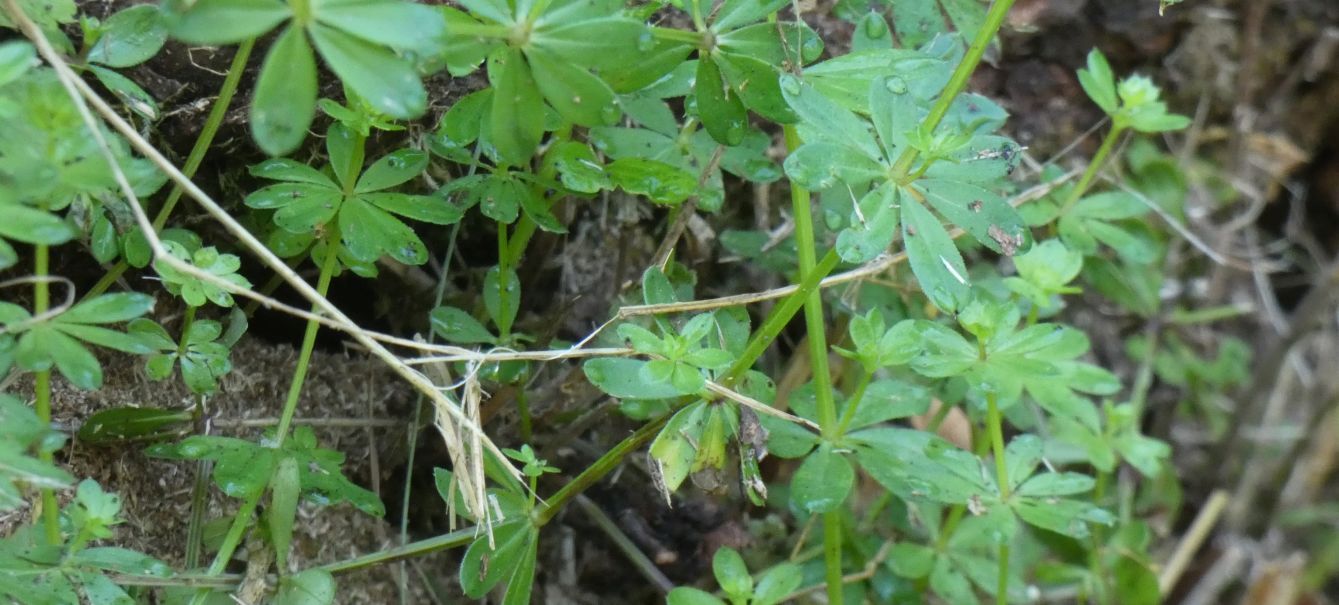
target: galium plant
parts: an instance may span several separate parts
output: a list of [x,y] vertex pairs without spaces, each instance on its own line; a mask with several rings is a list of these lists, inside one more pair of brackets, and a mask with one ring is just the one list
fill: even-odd
[[[422,323],[449,346],[521,349],[541,339],[523,317],[521,268],[536,231],[568,232],[572,208],[600,195],[665,210],[672,223],[733,208],[730,182],[785,183],[795,230],[780,243],[762,233],[726,232],[722,244],[796,285],[758,324],[742,308],[709,304],[681,313],[695,299],[693,271],[669,255],[641,273],[642,313],[595,337],[620,352],[583,361],[583,376],[642,426],[582,470],[551,467],[535,447],[453,454],[454,468],[434,470],[443,506],[476,526],[405,547],[415,552],[462,546],[459,585],[468,597],[530,603],[544,527],[574,498],[645,447],[655,487],[670,506],[690,484],[715,493],[734,480],[752,504],[790,515],[798,542],[821,540],[817,554],[751,571],[738,551],[722,548],[712,558],[720,593],[682,585],[668,595],[670,604],[775,603],[823,589],[829,603],[939,599],[948,603],[1023,602],[1039,584],[1063,585],[1098,603],[1156,603],[1145,525],[1106,491],[1114,471],[1125,462],[1151,480],[1163,473],[1168,447],[1139,433],[1143,394],[1122,401],[1122,379],[1090,361],[1088,337],[1063,323],[1065,306],[1087,286],[1139,314],[1143,299],[1100,286],[1110,274],[1154,273],[1165,249],[1141,199],[1119,188],[1095,190],[1098,175],[1124,135],[1178,130],[1189,122],[1168,111],[1153,80],[1137,75],[1119,80],[1097,50],[1078,79],[1112,125],[1089,166],[1073,184],[1047,169],[1049,196],[1019,209],[1021,147],[1005,135],[1008,113],[987,97],[964,92],[970,76],[992,46],[1013,0],[839,2],[835,14],[856,24],[852,53],[825,57],[822,38],[784,0],[691,1],[630,6],[604,0],[468,1],[440,7],[395,0],[203,0],[127,8],[102,21],[82,18],[77,46],[62,34],[78,13],[71,0],[5,1],[0,23],[35,39],[0,44],[0,269],[30,263],[31,306],[0,302],[0,370],[32,375],[33,408],[0,395],[0,507],[35,505],[42,521],[0,541],[0,595],[22,602],[134,602],[115,579],[173,587],[171,571],[149,556],[93,543],[113,538],[120,503],[95,482],[80,482],[69,505],[57,504],[75,479],[52,463],[64,437],[50,428],[52,370],[78,388],[97,389],[101,366],[86,344],[142,356],[154,380],[179,379],[201,398],[215,393],[248,322],[234,297],[251,289],[238,250],[167,222],[183,190],[178,182],[145,232],[117,179],[149,197],[165,177],[107,129],[92,135],[55,68],[62,63],[90,72],[149,127],[159,115],[155,99],[117,70],[151,60],[167,39],[194,44],[239,44],[236,60],[186,166],[190,176],[208,151],[257,39],[270,37],[249,104],[248,131],[266,158],[248,169],[261,182],[233,212],[261,227],[264,246],[295,265],[314,264],[318,296],[339,276],[372,277],[385,265],[419,266],[441,256],[442,226],[495,232],[497,252],[449,305],[439,299]],[[329,604],[337,594],[330,568],[291,569],[290,556],[298,503],[349,504],[372,516],[385,514],[380,500],[341,474],[342,454],[321,447],[310,428],[292,426],[321,322],[309,317],[280,420],[258,440],[186,433],[203,410],[113,409],[91,417],[78,438],[92,444],[148,440],[153,457],[199,463],[185,573],[217,580],[248,536],[273,548],[279,579],[274,602]],[[541,358],[483,354],[452,357],[467,400],[487,386],[512,385],[526,441],[532,428],[525,392]],[[51,248],[75,242],[112,268],[82,301],[53,306],[50,273]],[[435,129],[421,136],[407,125],[430,105],[424,78],[442,70],[459,79],[481,68],[488,84],[454,100]],[[808,382],[779,394],[772,344],[802,309],[807,355],[795,352]],[[210,564],[200,565],[207,484],[240,501]],[[888,269],[903,261],[911,268],[861,285],[852,299],[828,297],[819,284],[836,270]],[[122,270],[152,265],[167,296],[110,289]],[[187,577],[174,585],[182,602],[205,603],[219,584]],[[968,419],[971,443],[954,443],[934,431],[951,412]],[[1208,370],[1174,351],[1160,356],[1159,373],[1186,376]],[[797,460],[788,485],[780,485],[759,464],[767,456]],[[317,56],[342,84],[345,100],[322,99]],[[318,107],[332,119],[321,147],[308,142]],[[647,23],[660,10],[684,13],[684,30]],[[163,306],[185,306],[179,322],[162,319]],[[561,488],[544,497],[551,476],[569,476]],[[394,149],[368,162],[369,149]],[[930,415],[925,430],[905,425]]]

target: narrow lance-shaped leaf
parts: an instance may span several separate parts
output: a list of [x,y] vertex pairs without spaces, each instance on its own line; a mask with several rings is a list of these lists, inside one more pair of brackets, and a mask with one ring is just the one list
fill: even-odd
[[970,297],[970,287],[964,262],[952,239],[948,235],[941,222],[911,195],[902,195],[902,208],[903,236],[910,264],[923,291],[937,307],[951,314],[966,304]]
[[314,117],[317,92],[317,80],[314,56],[302,30],[291,25],[277,39],[267,54],[258,79],[251,109],[251,125],[252,135],[262,150],[271,155],[283,155],[295,149],[305,137]]

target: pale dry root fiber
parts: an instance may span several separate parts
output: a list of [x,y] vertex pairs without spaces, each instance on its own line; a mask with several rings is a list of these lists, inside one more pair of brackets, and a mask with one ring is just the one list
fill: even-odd
[[[399,501],[385,496],[402,489],[400,482],[389,482],[390,470],[405,464],[407,430],[413,418],[414,393],[379,362],[362,355],[316,351],[296,414],[299,419],[376,419],[377,427],[313,427],[321,446],[346,454],[345,475],[370,490],[379,488],[384,501]],[[143,444],[91,447],[73,441],[58,454],[58,461],[77,478],[93,478],[122,497],[125,520],[110,543],[152,554],[180,570],[183,564],[195,463],[153,459],[143,454]],[[262,343],[250,338],[241,340],[232,353],[233,371],[222,380],[220,392],[208,400],[210,416],[222,421],[275,419],[280,415],[298,353],[290,346]],[[57,376],[53,378],[53,420],[57,426],[73,432],[92,413],[125,405],[178,409],[187,408],[194,399],[178,378],[156,383],[145,376],[140,358],[103,354],[104,387],[91,393],[74,389]],[[383,549],[398,543],[398,528],[346,505],[322,508],[305,503],[299,510],[290,560],[294,569],[341,560]],[[396,565],[382,565],[339,576],[338,603],[397,603]],[[207,520],[235,511],[238,501],[223,495],[211,483]],[[218,426],[212,434],[257,439],[263,427]],[[27,509],[0,516],[0,535],[7,535],[32,513]],[[411,602],[429,602],[418,577],[410,571]],[[31,381],[26,378],[13,392],[31,398]],[[441,563],[431,557],[417,559],[417,564],[431,569]],[[212,553],[205,553],[201,559],[206,566]]]

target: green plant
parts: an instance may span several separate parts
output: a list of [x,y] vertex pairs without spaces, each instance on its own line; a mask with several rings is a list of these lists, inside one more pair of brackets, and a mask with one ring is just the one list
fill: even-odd
[[[998,103],[964,90],[1000,30],[1013,1],[925,0],[838,3],[835,14],[856,24],[852,52],[823,59],[824,42],[784,0],[656,3],[633,7],[603,0],[465,1],[457,8],[398,1],[206,0],[127,9],[102,22],[83,19],[78,53],[57,29],[75,18],[73,3],[5,1],[4,21],[37,41],[0,46],[0,269],[19,264],[18,243],[32,247],[32,306],[0,302],[0,368],[33,374],[34,410],[0,396],[0,506],[40,505],[43,529],[25,528],[0,544],[0,594],[23,601],[17,581],[38,582],[58,600],[79,590],[93,603],[131,597],[103,573],[165,576],[167,571],[143,555],[88,546],[110,536],[120,505],[93,482],[82,482],[62,514],[55,495],[75,480],[52,463],[62,439],[49,429],[52,368],[80,389],[98,388],[102,370],[84,343],[143,356],[151,379],[179,377],[198,398],[187,410],[116,408],[90,417],[79,438],[91,444],[146,439],[154,457],[197,463],[187,560],[204,571],[170,585],[194,605],[208,600],[248,535],[272,547],[280,577],[275,602],[325,604],[336,598],[334,573],[409,553],[463,545],[457,579],[466,596],[522,604],[532,600],[542,534],[566,504],[646,446],[652,480],[668,506],[691,484],[715,492],[736,478],[745,497],[801,527],[789,560],[764,552],[757,578],[734,549],[716,550],[712,566],[723,598],[686,585],[669,591],[669,603],[779,603],[801,591],[825,589],[828,602],[915,600],[1022,602],[1036,582],[1064,585],[1099,603],[1152,602],[1149,529],[1107,486],[1124,462],[1152,481],[1164,475],[1169,446],[1140,433],[1148,376],[1124,399],[1121,378],[1093,362],[1087,335],[1062,323],[1080,293],[1099,295],[1135,315],[1155,316],[1167,237],[1146,221],[1152,202],[1176,217],[1185,186],[1148,142],[1131,149],[1131,187],[1099,188],[1098,175],[1126,134],[1177,131],[1189,120],[1169,112],[1150,78],[1116,76],[1097,50],[1078,75],[1083,88],[1111,120],[1111,128],[1077,183],[1048,168],[1049,196],[1018,209],[1020,146],[1002,133],[1008,115]],[[334,280],[423,265],[440,256],[436,301],[422,324],[447,343],[431,348],[434,385],[404,362],[391,365],[432,398],[454,467],[433,476],[443,504],[475,527],[334,566],[294,570],[289,558],[299,502],[347,503],[374,517],[386,512],[377,497],[342,475],[343,454],[319,447],[313,431],[293,425],[320,326],[348,324],[324,302]],[[641,427],[586,466],[561,470],[540,457],[527,398],[544,362],[585,354],[561,347],[545,324],[524,312],[538,298],[521,270],[538,232],[567,233],[578,210],[596,197],[663,210],[671,228],[652,265],[641,271],[639,312],[619,314],[580,374]],[[229,210],[190,190],[215,216],[244,218],[262,237],[216,242],[167,221],[186,184],[180,179],[151,223],[137,203],[163,185],[163,175],[100,124],[90,127],[60,68],[67,64],[90,71],[146,121],[158,115],[148,94],[114,70],[150,60],[168,37],[193,44],[241,43],[233,70],[186,166],[192,175],[212,140],[255,40],[275,31],[258,75],[247,124],[265,158],[247,171],[265,182]],[[249,325],[234,296],[264,297],[241,272],[247,247],[282,273],[313,262],[312,305],[278,423],[257,440],[188,433],[231,366],[231,350]],[[677,239],[699,211],[726,222],[735,216],[734,183],[768,184],[785,180],[794,233],[726,232],[721,243],[796,286],[758,322],[733,302],[697,301],[696,274],[676,252]],[[50,248],[77,240],[101,263],[121,259],[82,301],[52,306]],[[1239,355],[1208,364],[1173,337],[1151,361],[1159,376],[1199,396],[1225,387]],[[488,85],[459,96],[426,135],[409,125],[430,103],[422,78],[442,69],[460,79],[483,66]],[[501,449],[478,430],[484,390],[513,392],[524,446]],[[240,501],[210,565],[199,566],[205,490],[209,483]],[[182,314],[149,317],[155,298],[142,292],[105,293],[125,268],[151,265]],[[463,275],[448,272],[461,232],[496,240]],[[819,284],[840,269],[867,276],[909,264],[832,297]],[[768,454],[796,462],[788,485],[770,484],[760,462]],[[771,346],[801,309],[806,351]],[[342,83],[343,99],[319,98],[317,54]],[[956,443],[934,432],[950,413],[963,416],[972,443]],[[332,119],[319,150],[306,141],[319,106]],[[649,25],[649,15],[682,9],[691,29]],[[823,546],[801,555],[812,526]],[[786,373],[774,349],[799,360]],[[927,431],[902,425],[932,414]],[[53,67],[36,67],[35,48]]]

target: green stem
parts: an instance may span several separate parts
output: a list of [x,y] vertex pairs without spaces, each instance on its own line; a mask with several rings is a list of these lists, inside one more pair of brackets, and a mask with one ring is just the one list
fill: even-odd
[[[274,447],[278,448],[282,445],[289,431],[306,377],[320,324],[313,320],[308,320],[299,356],[279,423],[276,430]],[[322,297],[326,296],[335,269],[338,265],[338,251],[340,239],[337,230],[331,227],[326,236],[326,250],[316,288],[318,294]],[[313,305],[312,312],[319,312],[319,307]]]
[[532,422],[531,411],[524,387],[517,390],[517,403],[519,418],[519,429],[521,438],[523,442],[529,443],[532,435]]
[[[216,576],[222,573],[238,547],[265,490],[261,488],[246,496],[221,544],[211,565],[206,572],[206,576]],[[206,588],[201,588],[192,599],[190,605],[203,605],[211,591]]]
[[[1011,491],[1005,455],[1005,448],[1003,440],[1002,417],[998,407],[997,398],[994,392],[987,392],[987,420],[989,436],[996,467],[996,479],[999,486],[1001,501],[1007,502],[1011,495]],[[1007,594],[1010,546],[1006,543],[1001,543],[999,547],[999,574],[997,590],[997,604],[1002,605],[1007,605],[1008,593]]]
[[727,386],[731,385],[747,371],[770,345],[804,304],[810,294],[817,289],[822,279],[834,270],[840,259],[835,249],[831,249],[818,261],[812,272],[803,276],[795,292],[780,301],[768,315],[750,340],[742,354],[730,368],[723,380]]
[[479,528],[469,527],[431,538],[410,543],[394,548],[387,549],[359,557],[320,566],[315,568],[335,574],[357,570],[397,560],[419,556],[438,551],[468,545],[479,533]]
[[591,486],[617,467],[625,456],[636,450],[654,438],[677,410],[692,401],[684,401],[659,418],[644,425],[631,435],[608,451],[552,496],[542,508],[537,509],[534,519],[536,526],[542,526],[548,523],[562,508],[571,499]]
[[837,436],[841,436],[845,434],[850,424],[853,420],[867,388],[871,382],[873,374],[868,371],[862,371],[860,378],[850,398],[844,411],[837,430]]
[[[1009,9],[1013,6],[1014,0],[995,0],[961,62],[957,66],[944,90],[919,127],[931,133],[947,114],[954,100],[965,88],[988,47],[1002,25]],[[896,175],[907,175],[920,152],[908,146],[896,160],[893,170]]]
[[[838,422],[832,388],[828,359],[828,347],[821,291],[813,289],[804,300],[804,309],[807,337],[810,347],[810,364],[816,399],[818,421],[824,437],[830,441],[840,436],[842,427]],[[817,263],[810,191],[791,182],[790,186],[800,275],[801,280],[815,273]],[[829,604],[840,605],[843,599],[842,538],[842,523],[840,510],[823,513],[826,586]],[[794,127],[789,125],[782,127],[788,152],[793,152],[801,143]]]
[[[512,308],[511,293],[508,287],[511,264],[508,257],[509,247],[508,243],[507,224],[502,222],[497,222],[498,267],[498,308],[507,309]],[[510,335],[510,324],[498,324],[501,339],[507,339]]]
[[1081,177],[1064,202],[1059,215],[1064,216],[1082,196],[1087,190],[1105,162],[1125,128],[1121,126],[1113,126],[1106,136]]
[[[248,39],[239,44],[219,93],[182,168],[183,175],[188,179],[192,178],[198,169],[211,145],[226,114],[237,90],[246,65],[255,43],[255,39]],[[180,184],[174,184],[165,202],[156,215],[152,223],[155,232],[160,232],[164,227],[170,215],[184,192]],[[116,264],[84,295],[84,299],[89,299],[105,291],[127,270],[128,266],[124,259]]]
[[[297,364],[274,437],[274,449],[281,447],[290,429],[309,366],[320,324],[310,319],[307,324]],[[248,495],[233,522],[206,575],[217,575],[222,572],[241,541],[259,501],[265,490],[259,488],[254,495]],[[326,236],[326,250],[316,288],[319,295],[325,297],[335,269],[338,265],[339,234],[337,229],[331,227]],[[208,591],[202,590],[193,598],[192,605],[201,605]],[[319,308],[313,305],[313,312],[319,312]]]
[[[37,244],[34,251],[34,315],[41,315],[50,309],[50,299],[49,284],[46,280],[49,273],[49,249],[47,245]],[[44,487],[39,490],[45,536],[49,544],[59,544],[61,540],[58,504],[53,489]],[[34,408],[37,415],[44,424],[49,424],[51,420],[51,370],[47,369],[35,373],[34,381],[35,399]],[[40,460],[49,464],[54,460],[53,452],[43,451],[39,455]]]

